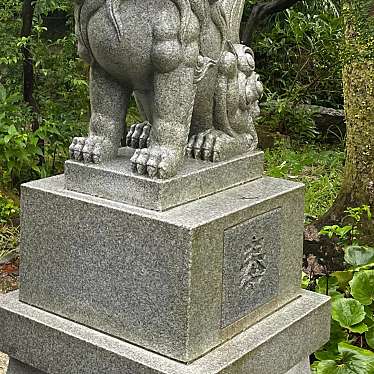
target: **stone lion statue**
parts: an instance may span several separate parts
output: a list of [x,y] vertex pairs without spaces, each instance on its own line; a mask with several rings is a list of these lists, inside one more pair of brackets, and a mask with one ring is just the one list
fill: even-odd
[[144,122],[131,126],[126,138],[126,145],[136,149],[131,161],[134,172],[151,177],[168,178],[176,175],[184,160],[186,153],[189,157],[213,162],[223,160],[256,148],[257,138],[253,123],[254,118],[258,115],[258,101],[262,93],[262,86],[255,71],[253,52],[249,48],[238,43],[238,27],[245,0],[75,0],[75,16],[79,55],[91,65],[90,74],[91,115],[89,136],[84,138],[75,138],[70,148],[71,158],[79,161],[97,163],[116,158],[125,129],[125,119],[130,98],[134,95]]

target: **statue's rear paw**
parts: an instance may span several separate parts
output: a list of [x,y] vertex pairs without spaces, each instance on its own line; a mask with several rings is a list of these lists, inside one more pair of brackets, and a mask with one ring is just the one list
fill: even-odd
[[191,136],[187,148],[187,155],[192,158],[205,161],[217,162],[226,160],[230,158],[247,152],[251,150],[251,146],[253,142],[253,137],[248,134],[241,134],[237,136],[231,136],[221,131],[215,130],[210,130]]
[[183,162],[183,151],[167,147],[159,146],[152,146],[150,147],[136,150],[131,160],[133,172],[143,175],[164,179],[170,178],[176,175],[179,168]]
[[137,149],[140,148],[144,148],[148,146],[149,137],[150,133],[151,127],[150,123],[146,121],[146,122],[135,124],[131,126],[127,134],[126,139],[126,145],[129,147]]
[[91,136],[86,138],[84,137],[80,137],[74,138],[72,143],[69,148],[70,158],[79,161],[83,161],[86,163],[99,163],[114,158],[115,154],[113,145],[110,142],[106,141],[104,137],[96,136]]

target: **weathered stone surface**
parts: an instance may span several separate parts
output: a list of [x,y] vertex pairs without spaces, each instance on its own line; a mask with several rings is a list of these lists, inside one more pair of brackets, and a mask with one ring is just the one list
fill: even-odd
[[[227,374],[296,374],[295,371],[287,372],[313,352],[320,348],[329,338],[330,306],[328,297],[304,291],[300,297],[204,356],[187,365],[157,354],[65,319],[19,302],[17,292],[0,297],[0,349],[8,353],[13,359],[20,360],[48,374],[65,374],[69,373],[90,374],[219,374]],[[22,372],[13,374],[30,374]]]
[[35,368],[20,361],[11,358],[9,362],[8,370],[7,370],[6,374],[46,374],[46,373]]
[[[299,295],[303,232],[303,190],[301,184],[270,178],[263,178],[163,212],[152,211],[65,190],[63,176],[27,183],[22,190],[21,284],[20,299],[25,302],[179,360],[189,362],[234,336]],[[222,316],[222,298],[232,286],[222,278],[224,263],[232,263],[235,253],[225,252],[224,233],[234,227],[244,224],[238,235],[243,238],[247,229],[248,238],[252,237],[251,226],[244,223],[275,210],[278,212],[279,236],[279,254],[277,291],[272,299],[266,298],[256,303],[256,308],[238,321],[230,320],[231,324],[222,328],[227,322],[227,316]],[[262,287],[275,287],[273,281],[265,276]],[[269,230],[276,233],[272,225]],[[239,297],[245,299],[244,293]]]
[[228,0],[222,1],[194,0],[151,0],[118,2],[113,0],[99,1],[75,0],[75,18],[79,55],[91,66],[90,75],[91,116],[89,136],[75,138],[69,149],[71,158],[88,163],[98,163],[115,159],[124,131],[124,123],[131,95],[135,96],[143,122],[132,127],[126,137],[127,145],[137,149],[131,160],[134,173],[165,179],[175,176],[185,160],[185,153],[192,158],[217,162],[255,150],[257,146],[257,136],[254,126],[254,120],[259,114],[258,102],[263,92],[263,88],[255,71],[254,53],[251,49],[239,43],[239,25],[245,0]]
[[120,158],[100,164],[85,164],[73,161],[67,161],[65,165],[65,184],[67,189],[145,208],[163,211],[173,207],[229,188],[259,178],[263,175],[263,152],[248,154],[226,161],[218,163],[212,163],[200,161],[187,160],[181,171],[176,177],[165,180],[148,178],[132,173],[130,158],[133,152],[129,149],[123,148],[120,153]]
[[306,359],[297,365],[286,374],[311,374],[311,372],[309,358]]
[[280,232],[281,222],[281,213],[279,209],[262,214],[243,223],[225,230],[224,235],[223,293],[222,318],[222,325],[227,326],[245,316],[259,306],[271,301],[278,294],[279,276],[279,267],[281,247],[281,236]]
[[[34,368],[15,359],[11,359],[9,368],[6,374],[46,374],[46,373]],[[284,374],[310,374],[309,360],[307,359],[297,365],[292,369],[288,371]],[[0,374],[5,374],[5,372],[0,372]],[[132,372],[131,374],[137,374]],[[141,372],[144,373],[144,371]]]

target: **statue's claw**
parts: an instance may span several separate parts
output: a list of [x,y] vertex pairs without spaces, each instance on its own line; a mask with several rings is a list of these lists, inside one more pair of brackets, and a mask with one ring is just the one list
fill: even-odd
[[148,144],[151,127],[150,123],[146,121],[146,122],[135,124],[131,126],[127,134],[126,139],[126,145],[129,147],[137,149],[147,147]]
[[222,161],[253,150],[252,146],[254,141],[253,137],[249,134],[239,134],[235,136],[231,136],[219,130],[208,130],[196,135],[191,136],[187,148],[187,156],[199,160],[217,162]]
[[[90,136],[86,138],[80,137],[74,138],[72,143],[69,148],[70,158],[77,161],[82,161],[86,163],[98,163],[114,158],[115,154],[114,150],[110,143],[102,137],[98,136]],[[107,152],[103,152],[106,148]]]
[[155,177],[163,179],[170,178],[176,175],[179,168],[183,161],[183,152],[159,145],[148,147],[150,148],[137,149],[131,159],[132,167],[132,171],[140,175],[146,175],[153,178]]

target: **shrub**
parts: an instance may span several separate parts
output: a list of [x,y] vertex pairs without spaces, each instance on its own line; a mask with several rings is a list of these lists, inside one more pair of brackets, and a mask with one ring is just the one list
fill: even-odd
[[316,360],[313,364],[313,371],[318,374],[349,374],[353,373],[368,374],[374,373],[374,323],[374,248],[363,246],[359,243],[360,231],[360,224],[363,218],[372,219],[369,206],[347,209],[347,224],[343,226],[336,225],[324,227],[321,233],[336,241],[338,248],[341,247],[344,251],[344,258],[348,269],[318,278],[315,291],[332,297],[332,304],[331,336],[329,343],[324,346],[322,350],[315,353]]

